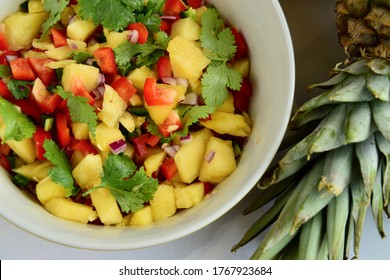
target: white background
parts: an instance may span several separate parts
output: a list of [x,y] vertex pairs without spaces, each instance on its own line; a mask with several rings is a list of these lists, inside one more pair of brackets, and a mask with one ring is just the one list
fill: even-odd
[[[246,230],[258,217],[258,212],[248,216],[242,216],[241,213],[252,199],[254,191],[240,202],[236,207],[212,224],[191,235],[176,241],[150,248],[139,250],[112,252],[104,252],[81,250],[55,244],[31,235],[17,228],[0,217],[0,259],[139,259],[173,259],[212,259],[216,260],[233,259],[248,259],[256,248],[261,237],[256,239],[236,253],[231,253],[230,249],[242,236]],[[338,44],[334,16],[334,1],[314,0],[280,0],[290,28],[296,56],[296,107],[307,98],[304,88],[310,84],[326,80],[328,73],[337,62],[342,61],[345,57],[341,48]],[[373,222],[369,211],[368,213],[360,252],[360,259],[390,259],[390,237],[381,241]],[[390,221],[385,220],[385,230],[390,235]]]

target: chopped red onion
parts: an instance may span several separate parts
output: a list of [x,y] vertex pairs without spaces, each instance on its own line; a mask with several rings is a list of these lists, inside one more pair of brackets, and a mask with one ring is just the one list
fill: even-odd
[[177,85],[177,80],[175,78],[169,77],[162,77],[161,80],[166,84],[172,85],[175,86]]
[[176,78],[176,82],[178,86],[179,85],[182,86],[187,87],[189,86],[189,82],[188,79],[182,78]]
[[114,153],[116,155],[122,153],[126,150],[127,146],[127,144],[124,140],[120,139],[121,140],[115,141],[109,144],[109,146],[113,154]]
[[105,75],[101,73],[99,73],[98,77],[98,81],[97,81],[99,85],[100,86],[104,86],[105,84]]
[[173,146],[167,146],[163,147],[163,149],[167,154],[169,157],[174,158],[174,157],[177,152],[179,148],[179,147],[175,145]]
[[214,157],[215,156],[215,152],[214,150],[210,150],[206,155],[205,158],[206,162],[211,162],[211,161]]
[[199,95],[193,92],[191,93],[189,93],[185,95],[184,100],[180,103],[184,104],[189,105],[198,105],[199,101]]
[[192,139],[192,134],[187,134],[186,136],[180,137],[180,143],[183,144],[188,144],[192,142],[193,138]]
[[9,63],[14,60],[18,58],[18,56],[16,55],[6,55],[5,57],[8,63]]
[[98,87],[92,90],[90,94],[91,94],[91,96],[95,99],[93,100],[98,100],[102,98],[104,95],[105,90],[105,86],[98,86]]
[[76,18],[76,14],[69,16],[68,22],[67,25],[68,25],[74,22]]
[[176,21],[178,18],[178,16],[174,16],[164,15],[159,17],[161,18],[159,19],[163,20],[167,20]]
[[128,37],[129,42],[133,44],[134,44],[138,43],[139,37],[139,32],[136,30],[132,30],[129,36]]

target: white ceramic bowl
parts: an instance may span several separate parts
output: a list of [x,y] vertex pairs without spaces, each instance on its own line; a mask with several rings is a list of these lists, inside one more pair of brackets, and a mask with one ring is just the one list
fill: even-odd
[[[251,71],[251,76],[254,92],[252,100],[250,113],[254,121],[254,129],[240,161],[237,169],[231,176],[218,186],[216,193],[203,201],[197,206],[158,223],[149,228],[142,229],[106,227],[102,226],[84,225],[57,218],[50,214],[40,205],[22,192],[11,183],[4,171],[0,169],[0,215],[13,224],[30,233],[50,241],[69,246],[87,249],[108,250],[118,250],[142,248],[168,242],[189,235],[216,220],[238,203],[254,186],[271,162],[284,135],[292,108],[295,76],[294,57],[292,44],[287,24],[278,0],[263,0],[259,1],[249,0],[210,0],[209,3],[214,4],[224,17],[241,29],[245,36],[250,49]],[[17,5],[23,1],[0,0],[0,20],[4,19],[7,14],[17,10]]]

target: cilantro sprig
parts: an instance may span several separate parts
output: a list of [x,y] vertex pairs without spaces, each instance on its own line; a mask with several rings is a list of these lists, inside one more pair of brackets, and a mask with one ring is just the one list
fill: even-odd
[[49,16],[47,20],[42,24],[42,30],[43,30],[41,38],[43,38],[47,34],[51,27],[53,27],[61,18],[61,14],[68,5],[70,1],[68,0],[45,0],[43,4],[44,9],[49,12]]
[[70,116],[73,122],[80,123],[86,123],[90,132],[93,137],[95,137],[97,124],[97,115],[93,106],[89,105],[87,98],[80,96],[76,96],[71,93],[65,91],[62,86],[57,86],[55,92],[60,95],[63,99],[67,100],[67,107],[69,108]]
[[57,144],[53,140],[47,139],[44,142],[43,147],[45,151],[44,157],[54,165],[49,171],[49,175],[52,181],[60,185],[65,189],[67,197],[78,194],[79,188],[75,186],[74,181],[72,174],[72,168],[66,155],[64,151],[61,151]]
[[116,155],[110,153],[104,163],[103,169],[103,173],[101,177],[101,184],[83,193],[84,197],[85,196],[97,189],[102,188],[108,188],[116,200],[121,209],[124,213],[135,212],[143,208],[145,202],[152,200],[154,192],[157,190],[158,184],[158,180],[148,177],[142,167],[137,170],[136,164],[127,156],[122,154]]
[[4,133],[2,137],[2,143],[8,140],[12,140],[19,141],[32,137],[36,130],[36,128],[32,121],[24,114],[20,110],[20,108],[13,104],[8,101],[2,97],[0,97],[0,114],[5,124],[5,129]]
[[242,82],[242,78],[239,72],[227,64],[234,56],[237,49],[234,35],[229,27],[225,27],[224,22],[215,8],[210,8],[202,14],[202,24],[200,41],[206,55],[211,61],[202,78],[202,95],[207,105],[217,108],[221,106],[228,96],[229,89],[235,90],[239,90]]
[[123,75],[125,75],[132,69],[138,67],[145,66],[150,66],[157,63],[158,58],[164,55],[168,45],[169,41],[169,36],[164,32],[160,31],[155,34],[157,35],[153,43],[149,41],[144,44],[133,44],[129,42],[124,42],[114,49],[116,60],[118,67]]

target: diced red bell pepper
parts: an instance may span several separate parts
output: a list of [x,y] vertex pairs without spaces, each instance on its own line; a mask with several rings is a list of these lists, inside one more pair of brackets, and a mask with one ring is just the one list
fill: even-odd
[[169,114],[165,121],[162,124],[158,125],[158,129],[161,134],[165,137],[169,137],[174,132],[181,129],[182,128],[182,124],[180,118],[178,114],[175,110],[172,110]]
[[29,101],[31,100],[26,99],[22,99],[16,100],[16,99],[12,102],[19,107],[20,107],[21,111],[26,115],[33,117],[36,121],[40,121],[41,117],[41,112],[40,108],[36,105],[36,103]]
[[52,40],[56,48],[58,47],[65,46],[68,44],[67,41],[66,33],[65,32],[55,28],[51,28],[51,32]]
[[231,91],[233,95],[234,103],[234,105],[236,113],[241,113],[245,111],[247,112],[249,108],[249,105],[250,99],[252,95],[252,88],[250,80],[248,78],[244,78],[241,87],[239,91]]
[[77,151],[79,151],[85,154],[85,155],[90,154],[98,154],[98,152],[96,148],[87,140],[76,140],[74,144],[72,146],[72,150]]
[[45,131],[42,127],[38,126],[36,127],[36,131],[33,135],[33,139],[34,139],[37,156],[38,160],[44,160],[45,158],[44,154],[46,152],[43,146],[44,143],[46,139],[52,139],[52,136],[50,131]]
[[172,105],[175,100],[177,94],[175,90],[164,88],[158,87],[156,79],[152,78],[146,78],[144,86],[144,97],[147,104],[147,105],[151,106],[166,105]]
[[9,63],[7,59],[8,56],[13,56],[18,57],[21,55],[17,52],[15,51],[11,51],[8,50],[4,51],[4,52],[0,54],[0,65],[9,65]]
[[11,92],[8,88],[6,84],[1,80],[0,81],[0,96],[8,100],[9,101],[11,101],[13,98],[13,96]]
[[10,161],[8,159],[5,155],[1,154],[0,155],[0,166],[4,168],[6,171],[10,172],[12,168],[11,165]]
[[189,6],[195,9],[201,7],[202,5],[202,0],[188,0],[186,1]]
[[235,56],[235,59],[239,59],[246,58],[248,55],[248,47],[244,37],[240,31],[237,28],[233,27],[232,28],[232,32],[235,37],[235,38],[237,49]]
[[81,80],[76,76],[74,76],[72,82],[71,86],[71,90],[70,90],[75,96],[79,96],[87,98],[88,101],[87,101],[92,107],[94,103],[94,100],[91,95],[90,93],[85,87]]
[[150,145],[148,146],[154,147],[159,143],[160,139],[160,137],[156,136],[157,135],[150,134],[146,141],[146,144]]
[[146,142],[150,135],[147,133],[145,134],[143,134],[137,137],[135,137],[130,139],[131,141],[134,145],[135,151],[138,157],[139,156],[141,158],[145,157],[148,153],[148,147],[146,146]]
[[207,182],[205,182],[204,185],[204,193],[205,195],[209,193],[214,189],[215,185],[211,183]]
[[0,142],[0,154],[7,156],[10,154],[11,150],[10,146],[7,144],[6,143],[2,144]]
[[100,68],[101,72],[105,74],[117,74],[117,65],[115,59],[115,55],[113,49],[109,47],[104,47],[96,49],[93,53],[93,56],[97,59],[97,63]]
[[161,20],[161,23],[159,28],[160,30],[165,32],[169,35],[170,35],[172,26],[172,23],[166,20]]
[[5,34],[4,30],[3,29],[5,28],[1,28],[1,24],[0,26],[0,51],[4,51],[8,50],[9,47],[8,44]]
[[27,60],[23,58],[18,58],[11,61],[10,64],[13,77],[17,80],[24,80],[31,81],[35,80],[36,77],[34,73]]
[[187,9],[186,5],[180,0],[167,0],[164,5],[162,11],[164,15],[174,15],[176,16]]
[[63,148],[64,148],[70,144],[72,139],[70,134],[70,130],[68,124],[68,117],[66,113],[61,111],[57,111],[55,115],[55,121],[56,131],[59,143],[62,149]]
[[44,58],[38,58],[28,57],[27,60],[31,68],[37,77],[39,77],[43,83],[47,86],[48,85],[55,80],[56,77],[55,70],[50,68],[46,66],[48,63],[53,61],[52,59]]
[[177,166],[174,159],[172,158],[166,158],[163,162],[160,167],[160,170],[163,175],[167,180],[171,180],[175,175],[177,171]]
[[116,79],[115,79],[113,83],[111,85],[112,87],[126,103],[127,104],[128,104],[131,98],[135,95],[137,91],[136,89],[131,82],[125,77],[120,77]]
[[145,44],[147,41],[149,34],[149,32],[144,24],[140,23],[141,22],[135,22],[137,23],[132,23],[128,25],[127,29],[130,30],[136,30],[138,33],[138,43],[141,44]]
[[53,113],[55,109],[59,107],[60,103],[62,102],[62,98],[59,95],[50,93],[50,92],[39,78],[37,78],[34,82],[34,84],[32,89],[32,93],[29,97],[31,101],[32,100],[37,104],[40,109],[42,113],[46,113],[48,114]]
[[159,58],[157,64],[157,71],[158,75],[160,78],[167,77],[173,77],[173,72],[169,57],[165,56],[163,56]]

